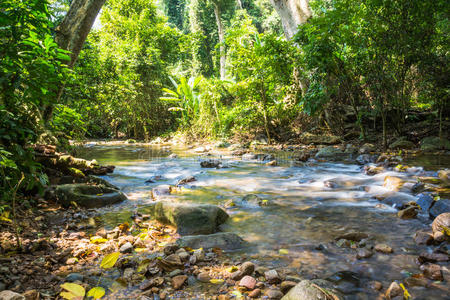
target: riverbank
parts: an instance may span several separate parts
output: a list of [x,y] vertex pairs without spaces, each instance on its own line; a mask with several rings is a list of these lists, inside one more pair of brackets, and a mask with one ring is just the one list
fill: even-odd
[[[262,255],[249,248],[240,252],[228,251],[221,249],[203,249],[203,254],[172,244],[178,236],[175,229],[158,224],[139,210],[128,221],[128,226],[121,224],[116,228],[98,228],[96,220],[101,210],[63,209],[51,203],[40,202],[50,210],[43,207],[34,215],[25,215],[23,220],[36,220],[28,226],[31,244],[39,245],[39,238],[52,243],[27,254],[11,255],[8,288],[23,292],[27,289],[37,289],[44,297],[53,298],[60,292],[59,284],[74,279],[88,290],[95,286],[94,281],[103,272],[106,289],[117,282],[121,284],[116,292],[107,291],[110,299],[148,297],[227,299],[243,295],[259,297],[258,293],[277,300],[291,287],[302,281],[302,291],[311,288],[311,292],[320,293],[331,291],[337,297],[378,297],[405,293],[400,287],[378,279],[369,269],[385,260],[394,265],[388,276],[403,284],[413,296],[426,292],[436,299],[446,294],[445,283],[448,278],[448,256],[446,241],[436,245],[440,237],[435,236],[430,226],[429,209],[409,203],[410,197],[400,199],[401,209],[392,211],[391,206],[397,204],[388,196],[378,199],[380,206],[373,212],[341,204],[330,211],[301,207],[311,216],[301,217],[298,224],[295,206],[291,208],[291,224],[286,229],[275,225],[268,234],[286,236],[288,231],[295,232],[296,239],[303,239],[294,228],[299,226],[310,232],[308,243],[283,243]],[[210,148],[198,145],[184,148],[157,146],[162,173],[173,174],[172,168],[187,168],[198,181],[188,181],[184,188],[169,195],[180,201],[192,201],[191,192],[201,198],[212,177],[216,179],[217,193],[226,196],[214,201],[230,215],[231,228],[235,228],[237,219],[245,218],[242,237],[253,242],[254,227],[246,215],[253,210],[262,215],[259,226],[263,226],[272,213],[286,217],[281,207],[294,204],[286,192],[295,191],[294,196],[309,193],[305,197],[313,200],[307,204],[314,205],[327,199],[324,193],[344,193],[344,197],[354,198],[351,202],[364,203],[355,192],[360,188],[384,188],[393,192],[398,190],[418,199],[422,193],[413,192],[412,178],[418,182],[424,180],[422,188],[426,192],[442,195],[440,201],[445,199],[445,181],[449,177],[404,164],[397,152],[379,161],[377,165],[369,163],[377,160],[375,151],[348,153],[338,147],[297,146],[304,152],[286,151],[286,156],[272,153],[276,149],[254,150],[244,147]],[[232,186],[240,180],[241,184],[250,186],[256,182],[229,177],[225,174],[238,174],[251,168],[243,177],[259,181],[261,186],[287,184],[286,191],[274,198],[261,188],[256,188],[256,197],[246,198],[256,203],[249,206],[243,203],[241,194],[230,197],[220,187],[220,182],[229,182]],[[351,210],[375,228],[374,234],[367,226],[361,226],[357,232],[354,226],[330,227],[331,223],[322,223],[321,218],[353,218]],[[323,165],[330,171],[327,162],[336,161],[330,164],[344,173],[356,175],[355,179],[339,180],[338,170],[326,177],[303,179],[292,170],[299,170],[302,175],[309,169],[320,173]],[[118,263],[112,271],[104,271],[98,267],[105,254],[122,251],[120,257],[129,259],[125,264]],[[135,152],[148,146],[115,144],[128,150],[127,159],[143,161],[137,166],[141,167],[150,159]],[[383,220],[395,221],[392,228],[398,230],[381,234],[376,215]],[[417,246],[413,236],[415,231],[405,235],[404,226],[430,232],[417,235]],[[347,168],[338,161],[345,161],[352,166],[362,154],[361,167]],[[41,261],[47,270],[45,274],[26,272],[38,267]],[[56,219],[62,220],[62,224],[56,224],[46,229],[40,225]],[[310,234],[322,230],[331,232],[322,239]],[[53,279],[38,286],[35,275]],[[411,220],[393,216],[405,210],[404,215],[415,214]],[[405,269],[415,271],[408,276],[399,272],[402,261]],[[153,190],[165,181],[146,184],[148,190]],[[130,173],[121,173],[112,183],[119,183]],[[274,178],[260,177],[256,171],[263,174],[280,173]],[[410,266],[410,259],[418,259],[420,265]],[[201,161],[211,162],[203,165],[214,168],[200,168]],[[197,157],[186,162],[182,155]],[[13,240],[11,235],[4,235],[2,240]],[[300,181],[294,187],[290,178]],[[324,279],[313,283],[303,280]],[[67,256],[58,256],[72,248]],[[371,186],[367,181],[381,182]],[[125,187],[126,192],[137,186]],[[149,228],[154,234],[148,239]],[[85,221],[93,218],[93,225]],[[139,269],[143,261],[148,265]],[[143,286],[144,276],[149,282]],[[166,260],[163,265],[157,263],[161,260]],[[99,145],[92,145],[89,152]],[[17,288],[15,282],[23,283]],[[178,180],[178,176],[168,181]]]

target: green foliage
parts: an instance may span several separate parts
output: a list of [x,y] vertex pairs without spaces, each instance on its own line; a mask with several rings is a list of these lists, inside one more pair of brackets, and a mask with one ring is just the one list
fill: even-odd
[[202,77],[192,77],[188,80],[184,77],[180,78],[180,83],[178,84],[170,77],[169,77],[176,90],[171,90],[166,88],[162,88],[166,96],[159,99],[166,101],[173,102],[180,105],[178,106],[169,108],[169,111],[176,111],[181,112],[181,116],[180,121],[181,125],[186,128],[190,125],[192,119],[193,119],[198,115],[201,99],[201,95],[198,91],[197,87]]
[[67,73],[66,66],[60,62],[68,58],[68,53],[58,48],[51,34],[52,25],[46,1],[20,0],[5,0],[0,2],[0,42],[2,46],[0,53],[0,146],[1,156],[0,171],[1,175],[0,192],[2,200],[10,201],[12,188],[25,176],[21,188],[29,191],[46,183],[46,177],[40,173],[40,165],[35,162],[32,151],[28,148],[30,144],[35,142],[44,130],[41,116],[45,109],[53,104],[59,86],[64,83]]

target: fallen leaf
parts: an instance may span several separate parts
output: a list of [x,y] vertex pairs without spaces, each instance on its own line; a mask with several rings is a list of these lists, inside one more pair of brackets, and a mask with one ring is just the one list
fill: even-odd
[[211,278],[210,283],[216,284],[220,284],[224,282],[224,280],[222,279],[212,279]]
[[279,254],[284,255],[286,255],[290,252],[286,249],[279,249]]
[[65,299],[71,300],[79,297],[83,298],[85,295],[85,290],[83,286],[73,283],[65,283],[59,286],[68,292],[61,292],[60,295],[62,297]]
[[111,268],[114,266],[118,259],[120,255],[120,253],[119,252],[115,252],[105,256],[102,260],[100,267],[106,269]]
[[87,294],[88,297],[93,297],[94,299],[98,299],[102,298],[105,294],[105,292],[104,288],[100,287],[95,287],[91,289],[90,289]]

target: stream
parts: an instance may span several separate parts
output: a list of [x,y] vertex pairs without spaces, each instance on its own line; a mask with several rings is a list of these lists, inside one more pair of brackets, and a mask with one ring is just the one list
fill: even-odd
[[[348,299],[372,299],[364,283],[373,280],[381,282],[385,290],[393,280],[402,280],[421,271],[414,260],[428,246],[416,246],[413,237],[417,230],[429,231],[431,222],[427,216],[420,215],[415,219],[405,220],[398,218],[396,209],[382,204],[374,197],[390,191],[382,185],[386,176],[400,177],[407,182],[416,182],[416,175],[436,176],[435,170],[449,165],[448,158],[414,159],[407,161],[410,165],[423,165],[404,172],[389,171],[372,176],[365,175],[360,166],[350,162],[313,162],[298,166],[293,165],[288,153],[276,153],[279,165],[274,167],[257,160],[246,160],[223,153],[206,157],[175,147],[126,145],[102,145],[92,144],[78,150],[77,156],[87,159],[95,159],[101,164],[117,166],[113,174],[102,177],[121,188],[129,199],[117,205],[97,210],[103,227],[112,228],[121,222],[128,221],[135,210],[145,211],[145,206],[152,202],[152,188],[165,184],[175,185],[178,181],[189,176],[194,176],[197,180],[186,185],[182,192],[174,196],[174,201],[204,203],[223,206],[229,199],[238,205],[225,209],[231,217],[220,229],[236,233],[252,245],[248,248],[228,254],[233,257],[238,257],[242,262],[247,259],[268,267],[285,269],[302,278],[327,278],[335,282]],[[357,260],[354,249],[338,247],[334,241],[336,237],[351,231],[365,232],[377,243],[387,244],[395,250],[392,254],[375,253],[371,258]],[[414,299],[448,299],[449,290],[444,281],[431,288],[417,286],[408,288]],[[219,169],[200,168],[200,161],[205,158],[219,158],[229,167]],[[269,205],[261,207],[240,201],[248,194],[258,195]],[[151,184],[145,181],[155,176],[162,177]],[[176,153],[179,158],[168,158],[169,153]]]

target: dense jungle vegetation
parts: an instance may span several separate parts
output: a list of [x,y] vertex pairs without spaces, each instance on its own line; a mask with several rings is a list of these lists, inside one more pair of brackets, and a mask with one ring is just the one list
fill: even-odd
[[74,0],[2,0],[0,4],[0,195],[9,200],[19,187],[34,191],[46,182],[46,176],[40,173],[29,146],[36,143],[67,145],[68,139],[99,138],[130,138],[144,140],[177,132],[204,138],[232,138],[249,139],[263,135],[268,142],[287,142],[307,130],[327,131],[342,136],[351,135],[364,140],[381,131],[385,147],[388,134],[405,135],[406,123],[426,121],[430,129],[444,135],[449,111],[449,34],[449,2],[441,0],[404,1],[400,0],[317,0],[309,2],[312,16],[298,27],[298,31],[293,37],[286,38],[280,17],[270,2],[263,0],[108,0],[102,7],[95,24],[76,56],[58,35],[58,29]]

